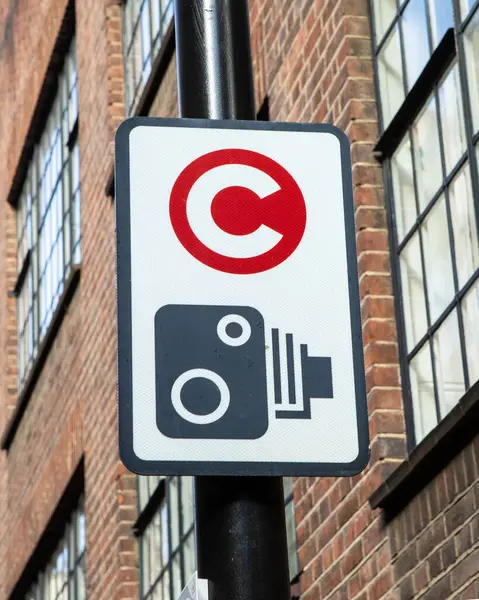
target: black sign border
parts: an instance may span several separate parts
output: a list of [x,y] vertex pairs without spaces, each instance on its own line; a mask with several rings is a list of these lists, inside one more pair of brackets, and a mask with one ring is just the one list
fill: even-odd
[[[350,146],[347,136],[338,128],[329,124],[292,123],[139,117],[134,117],[124,121],[118,128],[115,138],[115,194],[117,241],[117,322],[118,416],[120,458],[126,467],[137,474],[150,475],[293,476],[325,476],[342,477],[356,475],[368,465],[370,450],[365,377],[356,246]],[[357,457],[351,463],[242,462],[204,461],[148,461],[141,459],[134,453],[133,442],[132,353],[131,251],[130,222],[130,194],[129,135],[137,127],[175,127],[299,132],[328,133],[334,135],[340,142],[341,156],[350,308],[359,451]]]

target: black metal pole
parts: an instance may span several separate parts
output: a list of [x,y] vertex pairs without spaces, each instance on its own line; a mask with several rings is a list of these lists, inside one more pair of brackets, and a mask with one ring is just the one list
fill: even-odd
[[[277,477],[196,477],[195,482],[195,505],[198,576],[209,581],[210,600],[289,600],[290,594],[287,547],[282,478]],[[186,118],[231,119],[255,120],[254,95],[247,0],[175,0],[175,24],[179,114]]]

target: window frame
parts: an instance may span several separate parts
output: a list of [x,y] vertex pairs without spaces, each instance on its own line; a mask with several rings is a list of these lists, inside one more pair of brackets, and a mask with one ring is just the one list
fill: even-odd
[[[64,543],[67,550],[66,576],[60,588],[55,591],[55,600],[63,599],[66,593],[67,600],[86,600],[86,571],[85,567],[86,559],[86,536],[84,495],[82,495],[66,521],[56,544],[55,548],[42,568],[38,571],[25,596],[25,600],[44,600],[46,581],[55,568],[55,563],[58,559],[58,551]],[[83,518],[84,544],[80,551],[78,534],[79,522]],[[83,574],[83,591],[79,592],[79,572]],[[73,550],[73,559],[69,556]]]
[[[148,95],[151,80],[157,79],[158,63],[160,63],[160,77],[162,73],[163,53],[167,54],[167,63],[171,57],[170,52],[166,52],[166,46],[170,46],[173,38],[172,33],[172,26],[174,22],[174,0],[122,0],[122,27],[124,71],[125,81],[125,111],[127,116],[143,114],[144,95]],[[140,77],[136,79],[136,62],[134,52],[134,48],[137,43],[135,36],[138,34],[140,54],[143,54],[143,37],[141,19],[145,4],[148,11],[149,34],[148,39],[149,52],[146,59],[140,58],[142,62]],[[154,33],[151,5],[153,1],[158,3],[159,29]],[[138,3],[136,20],[126,21],[133,16],[130,3]],[[129,90],[130,72],[129,74],[130,64],[133,64],[133,75],[131,80],[135,89]],[[160,8],[163,1],[166,5],[164,9]],[[128,28],[130,36],[126,35]],[[150,65],[145,70],[145,64]],[[147,69],[148,74],[144,76]]]
[[[44,108],[44,123],[36,135],[29,160],[25,165],[22,181],[14,208],[16,213],[16,243],[17,277],[13,292],[16,298],[18,385],[20,395],[29,387],[38,363],[43,363],[41,355],[52,330],[57,328],[58,312],[64,298],[70,296],[70,282],[77,279],[76,272],[81,262],[81,205],[78,127],[78,77],[76,53],[76,38],[73,31],[67,42],[51,93],[50,101]],[[56,273],[50,274],[56,283],[56,290],[47,290],[47,306],[40,305],[48,268],[52,269],[56,265]],[[45,180],[50,176],[45,172],[49,168],[54,168],[55,181],[51,182],[45,206],[43,198]],[[45,245],[45,225],[51,221],[55,221],[55,229]],[[56,146],[59,145],[58,154],[59,165],[50,167]],[[22,293],[27,292],[26,315],[21,313]],[[31,348],[26,355],[24,350],[25,336],[31,336]],[[53,123],[57,132],[54,140],[46,138]],[[28,231],[27,250],[23,252],[24,233]],[[42,242],[49,256],[41,257]],[[54,253],[58,254],[56,263],[53,258]],[[78,227],[78,237],[74,228]],[[69,118],[73,107],[73,116]],[[74,178],[76,182],[73,190]],[[68,192],[66,197],[65,186]]]
[[[428,1],[425,2],[430,56],[417,80],[408,92],[406,82],[407,76],[402,28],[400,24],[401,56],[405,95],[404,100],[385,128],[381,108],[382,103],[379,80],[378,55],[411,0],[407,0],[401,5],[399,0],[395,0],[396,15],[385,30],[379,43],[376,39],[374,5],[374,0],[370,0],[369,7],[372,36],[372,47],[375,87],[378,106],[380,136],[374,151],[378,159],[382,163],[388,223],[388,229],[398,342],[400,370],[402,383],[408,452],[412,451],[417,445],[410,373],[410,362],[417,353],[429,343],[433,376],[436,416],[440,416],[436,369],[439,360],[435,357],[431,338],[445,320],[456,311],[465,386],[465,395],[474,383],[469,381],[461,300],[479,279],[479,267],[472,273],[465,284],[458,284],[449,197],[449,187],[455,176],[468,164],[470,172],[472,199],[475,212],[477,233],[479,238],[479,180],[477,150],[479,146],[479,131],[474,132],[464,45],[464,32],[479,8],[479,0],[476,1],[464,19],[460,15],[460,0],[451,0],[453,19],[452,25],[438,42],[435,49],[430,48],[431,32],[431,18]],[[445,203],[455,293],[442,312],[432,323],[428,318],[427,332],[408,351],[406,337],[405,311],[399,259],[401,251],[438,203],[442,197]],[[414,225],[408,228],[408,232],[399,243],[397,230],[393,182],[392,159],[395,152],[406,138],[412,139],[411,127],[422,110],[426,108],[430,98],[435,98],[440,146],[441,168],[441,184],[437,192],[417,214]],[[444,139],[438,89],[445,74],[450,74],[452,68],[458,68],[459,89],[461,96],[465,137],[465,150],[452,169],[445,169]],[[428,311],[426,272],[424,262],[423,246],[421,241],[421,262]],[[417,199],[417,166],[413,163],[414,192]],[[441,416],[432,431],[436,429],[446,415]]]
[[64,490],[29,559],[9,596],[9,600],[24,600],[39,578],[40,574],[44,572],[52,561],[64,538],[68,525],[73,519],[75,514],[80,513],[83,517],[84,546],[75,563],[83,561],[83,580],[85,584],[85,595],[87,574],[86,567],[86,555],[88,551],[87,526],[85,498],[85,486],[84,459],[82,455],[75,467],[71,476]]
[[[173,563],[175,558],[179,556],[181,584],[182,588],[187,584],[185,570],[185,544],[194,533],[194,520],[187,530],[183,531],[182,487],[185,478],[180,476],[159,477],[156,486],[150,494],[146,504],[141,508],[140,485],[140,477],[143,477],[147,484],[154,478],[150,476],[137,476],[137,498],[138,518],[133,527],[133,531],[138,540],[139,548],[139,596],[140,600],[150,599],[166,573],[168,572],[168,588],[170,596],[174,597]],[[154,518],[164,504],[167,510],[168,552],[168,560],[157,574],[147,590],[144,589],[143,565],[144,561],[142,537],[149,526],[153,525]],[[177,514],[179,535],[177,547],[172,548],[172,534],[171,503],[168,498],[168,489],[174,479],[177,480],[178,513]]]

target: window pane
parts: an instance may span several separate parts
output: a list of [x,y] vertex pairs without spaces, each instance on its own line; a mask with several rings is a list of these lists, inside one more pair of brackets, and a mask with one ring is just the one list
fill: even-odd
[[456,309],[447,318],[434,336],[433,341],[434,355],[438,393],[440,409],[440,418],[443,418],[456,404],[465,391],[464,378],[459,335],[459,328]]
[[404,99],[404,89],[398,27],[395,27],[378,55],[378,71],[381,96],[381,104],[383,120],[383,127],[386,128],[397,111]]
[[426,275],[431,322],[434,323],[454,297],[454,287],[448,227],[446,218],[445,201],[442,195],[424,222],[422,230]]
[[[68,168],[70,160],[70,149],[67,144],[71,130],[67,122],[69,113],[74,123],[77,113],[77,98],[75,44],[73,39],[58,78],[57,92],[40,138],[34,149],[20,200],[17,218],[17,262],[20,269],[25,257],[27,249],[31,247],[31,277],[25,280],[24,286],[29,285],[27,304],[19,308],[28,320],[24,339],[22,339],[22,322],[18,323],[19,356],[18,371],[19,388],[26,378],[39,345],[48,328],[61,296],[71,255],[65,245],[65,223],[69,224],[69,208],[71,197]],[[78,211],[76,226],[79,252],[80,220]],[[22,290],[18,300],[19,305],[26,300]],[[76,195],[79,208],[79,176]]]
[[182,505],[183,533],[186,533],[193,524],[194,520],[194,509],[193,486],[193,477],[182,477],[181,483]]
[[477,0],[460,0],[461,11],[461,15],[462,19],[464,19],[472,8],[476,1]]
[[410,352],[426,332],[427,326],[425,295],[421,261],[419,238],[417,232],[407,244],[401,253],[400,258],[400,263],[403,303],[406,331],[407,347]]
[[469,90],[473,119],[474,131],[479,131],[479,41],[479,8],[475,13],[464,34],[464,41],[466,58],[466,62],[468,73]]
[[[429,58],[429,52],[427,26],[425,6],[425,0],[411,0],[404,11],[402,20],[403,34],[407,76],[408,90],[412,87],[420,74]],[[448,0],[440,0],[443,2]]]
[[170,509],[170,525],[171,529],[172,551],[176,549],[179,544],[180,539],[179,522],[179,514],[180,508],[179,504],[178,483],[178,477],[174,477],[169,481],[168,488],[168,502]]
[[479,378],[479,280],[463,299],[462,306],[463,317],[465,336],[469,378],[469,384],[472,386]]
[[141,553],[142,565],[142,586],[143,596],[147,592],[150,586],[151,577],[150,574],[151,557],[150,548],[150,528],[148,527],[143,533],[141,540]]
[[296,528],[295,512],[293,503],[291,500],[285,507],[288,554],[290,580],[294,579],[298,573],[299,569],[298,562]]
[[125,69],[127,112],[131,114],[150,75],[153,61],[160,48],[163,34],[172,17],[172,3],[159,0],[128,0],[124,7],[124,30],[125,42],[124,46],[125,60]]
[[432,371],[430,349],[429,343],[426,343],[411,361],[410,366],[410,378],[413,407],[416,442],[419,443],[438,423],[434,397],[434,385]]
[[193,533],[187,537],[184,543],[183,552],[184,558],[185,580],[185,584],[189,581],[193,575],[196,569],[195,542],[195,538]]
[[469,165],[465,165],[451,183],[449,190],[450,203],[454,234],[455,254],[457,269],[459,286],[463,287],[468,280],[479,266],[479,246],[472,189]]
[[379,43],[396,14],[396,0],[374,0],[374,4],[373,8],[375,20],[374,21],[376,38],[376,42]]
[[182,590],[181,568],[180,561],[180,555],[178,554],[173,558],[171,567],[172,569],[171,574],[172,572],[173,592],[173,598],[178,598]]
[[84,558],[78,568],[76,573],[77,577],[77,595],[75,600],[85,600],[86,596],[85,579],[85,575]]
[[458,160],[466,150],[466,145],[462,104],[460,89],[459,73],[457,65],[451,70],[443,82],[439,89],[439,95],[441,118],[442,129],[444,140],[444,147],[447,173],[449,173],[456,164]]
[[141,10],[140,22],[141,30],[142,62],[142,73],[143,85],[147,82],[151,69],[151,42],[150,23],[149,4],[148,0],[144,0]]
[[448,28],[453,27],[453,21],[452,0],[429,0],[429,6],[432,30],[433,43],[433,47],[437,46],[446,32]]
[[[153,43],[158,41],[161,23],[160,0],[150,0],[151,12],[151,26],[153,38]],[[156,43],[154,45],[154,52],[158,51],[158,44]]]
[[392,168],[394,195],[394,201],[398,241],[401,241],[414,224],[416,220],[417,216],[414,188],[411,147],[409,135],[407,135],[399,148],[393,156],[391,163]]
[[50,600],[85,600],[85,566],[84,553],[81,558],[75,551],[78,544],[75,544],[75,531],[81,530],[80,519],[84,517],[83,500],[80,500],[78,507],[64,527],[62,536],[53,554],[46,558],[47,563],[43,570],[37,573],[33,584],[26,596],[27,599]]
[[149,526],[151,538],[151,559],[153,567],[152,579],[156,579],[160,573],[164,565],[162,558],[161,547],[162,542],[161,535],[160,513],[157,512]]
[[168,527],[168,511],[166,503],[164,503],[161,508],[160,515],[161,546],[161,557],[163,566],[169,562],[170,554],[169,538]]
[[139,475],[137,479],[138,485],[138,496],[139,512],[141,512],[145,507],[147,503],[149,498],[148,489],[148,477]]
[[292,477],[284,477],[283,479],[283,483],[284,499],[286,500],[291,496],[293,495],[293,481]]
[[420,210],[422,211],[433,197],[440,187],[443,178],[441,164],[439,137],[437,119],[436,104],[433,98],[426,107],[413,126],[414,152]]

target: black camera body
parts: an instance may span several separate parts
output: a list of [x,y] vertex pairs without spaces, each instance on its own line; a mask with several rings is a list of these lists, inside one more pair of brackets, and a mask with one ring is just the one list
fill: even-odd
[[155,321],[156,385],[157,426],[164,435],[173,438],[230,439],[256,439],[263,436],[268,428],[268,401],[267,396],[264,319],[256,309],[244,306],[165,305],[156,312]]
[[[156,396],[156,419],[159,430],[167,437],[189,439],[256,439],[262,437],[268,429],[268,405],[265,327],[263,315],[254,308],[245,306],[182,305],[165,305],[155,314]],[[312,419],[311,398],[333,398],[331,357],[309,356],[306,344],[300,344],[300,361],[295,366],[293,333],[286,333],[285,354],[281,363],[280,335],[278,329],[272,329],[272,377],[274,392],[271,399],[276,419]],[[280,364],[286,364],[287,387],[283,389]],[[301,382],[301,396],[296,398],[296,382],[299,377]]]

